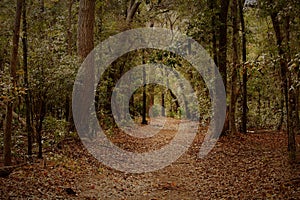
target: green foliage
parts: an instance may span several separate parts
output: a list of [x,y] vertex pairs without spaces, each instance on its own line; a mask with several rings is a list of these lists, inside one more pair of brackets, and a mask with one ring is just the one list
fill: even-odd
[[47,144],[56,144],[60,142],[62,140],[71,135],[68,131],[68,127],[69,123],[64,120],[59,120],[51,116],[47,116],[49,117],[46,117],[44,121],[43,120],[44,140],[47,147]]
[[[29,84],[28,88],[23,87],[24,72],[22,70],[22,47],[19,51],[17,86],[13,86],[9,71],[10,54],[15,10],[13,1],[3,0],[0,4],[1,11],[0,16],[1,27],[0,36],[0,88],[1,118],[5,111],[6,103],[15,98],[20,105],[20,109],[15,110],[21,117],[25,118],[24,95],[27,92],[31,94],[30,102],[32,106],[34,126],[35,128],[40,114],[40,101],[44,99],[47,109],[47,117],[43,123],[46,143],[57,142],[68,134],[67,129],[67,122],[61,119],[71,113],[65,113],[70,102],[74,80],[80,64],[76,55],[77,21],[79,2],[73,1],[70,18],[68,10],[69,2],[57,0],[45,1],[43,13],[40,0],[33,0],[28,2],[27,9],[28,35],[28,62]],[[247,54],[248,62],[244,64],[248,67],[248,128],[276,128],[282,116],[286,112],[282,103],[282,95],[279,63],[282,58],[278,57],[276,39],[271,20],[269,16],[271,12],[278,12],[279,20],[283,25],[286,18],[290,16],[290,42],[283,41],[288,61],[288,68],[291,73],[292,89],[298,89],[300,84],[298,75],[300,59],[299,52],[300,43],[299,26],[299,3],[295,0],[288,1],[276,0],[271,4],[269,0],[259,0],[257,8],[245,8],[245,13],[247,44]],[[219,5],[220,1],[216,1],[216,7],[211,9],[207,1],[182,0],[168,1],[142,1],[132,23],[128,24],[126,20],[127,1],[114,0],[110,1],[96,1],[95,45],[109,37],[117,33],[131,28],[148,26],[149,22],[153,22],[155,27],[171,28],[182,32],[192,37],[197,41],[212,55],[213,50],[212,39],[215,28],[219,26]],[[105,71],[97,88],[95,103],[98,118],[103,129],[112,132],[116,126],[110,109],[111,105],[111,94],[117,81],[128,71],[134,67],[143,63],[151,63],[162,64],[181,73],[190,83],[195,92],[199,102],[199,106],[195,108],[188,104],[191,115],[195,115],[195,111],[199,111],[202,122],[209,121],[211,113],[211,104],[208,90],[200,74],[188,63],[181,57],[165,51],[153,50],[139,50],[125,54],[112,63],[110,67]],[[166,111],[167,116],[179,118],[185,114],[181,107],[176,108],[175,100],[167,89],[156,85],[147,85],[147,110],[151,102],[161,106],[161,95],[164,94]],[[130,105],[130,115],[138,121],[142,113],[142,87],[134,93],[134,103]],[[231,19],[229,15],[228,24],[228,57],[227,62],[231,63],[232,51],[230,43],[231,39]],[[238,102],[237,123],[241,122],[241,96],[239,92]],[[161,111],[159,106],[153,106],[152,111],[154,116],[159,116]],[[160,78],[167,81],[167,74],[155,74]],[[240,66],[239,70],[238,81],[241,82],[242,70]],[[232,66],[228,65],[228,79],[230,78]],[[173,48],[177,50],[181,48],[183,44],[176,44]],[[213,16],[217,17],[214,26],[211,20]],[[22,30],[20,36],[23,37]],[[216,49],[217,54],[220,49]]]

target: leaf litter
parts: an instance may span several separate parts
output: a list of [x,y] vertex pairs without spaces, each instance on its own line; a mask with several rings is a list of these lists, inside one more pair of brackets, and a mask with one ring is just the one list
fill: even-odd
[[[197,157],[200,146],[205,136],[206,128],[201,127],[193,143],[187,152],[182,155],[178,160],[163,169],[149,173],[133,174],[121,172],[115,170],[102,164],[87,152],[82,143],[77,140],[66,140],[62,148],[54,151],[45,151],[43,160],[36,160],[15,170],[6,178],[0,178],[0,199],[7,199],[140,199],[179,199],[300,199],[300,164],[290,164],[287,149],[287,136],[285,132],[267,131],[262,131],[255,133],[221,137],[211,152],[203,160]],[[123,133],[115,134],[109,139],[121,148],[135,152],[144,152],[160,148],[170,142],[176,132],[176,126],[178,120],[168,120],[167,127],[173,127],[161,131],[151,138],[145,139],[134,138]]]

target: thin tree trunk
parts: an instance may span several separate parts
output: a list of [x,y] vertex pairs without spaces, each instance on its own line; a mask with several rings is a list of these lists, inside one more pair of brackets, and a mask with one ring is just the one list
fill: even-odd
[[67,42],[68,48],[67,46],[68,55],[72,55],[72,8],[74,0],[69,0],[68,5],[68,18],[67,33]]
[[[16,87],[17,81],[16,73],[17,65],[18,52],[19,38],[20,27],[22,8],[22,0],[17,0],[16,14],[15,19],[14,31],[13,40],[13,44],[11,58],[11,64],[10,62],[11,67],[10,72],[13,79],[13,86]],[[8,102],[6,114],[6,122],[4,136],[4,165],[6,166],[11,165],[11,158],[12,160],[11,151],[11,143],[12,129],[13,109],[13,105],[14,103],[12,99],[10,102]]]
[[[68,48],[67,46],[68,55],[72,56],[72,42],[73,44],[72,35],[72,8],[74,1],[75,0],[69,0],[68,5],[68,18],[67,35],[67,42]],[[75,129],[74,121],[73,119],[72,106],[71,99],[69,95],[67,95],[66,100],[66,108],[65,113],[66,111],[66,120],[68,123],[68,132],[76,130]]]
[[148,115],[149,113],[151,106],[153,110],[153,107],[152,106],[154,105],[155,97],[154,89],[153,85],[150,85],[148,92],[149,90],[148,94],[149,92],[149,97],[148,110]]
[[245,64],[247,60],[247,55],[246,42],[247,42],[246,38],[246,34],[244,17],[243,6],[245,1],[243,0],[239,0],[239,11],[241,23],[242,35],[242,60],[243,64],[242,83],[242,131],[243,133],[247,133],[247,112],[248,108],[247,103],[247,67]]
[[[299,87],[297,83],[297,86],[293,87],[296,89],[294,91],[290,91],[290,90],[288,91],[296,94],[292,94],[289,98],[293,98],[295,102],[293,102],[291,103],[296,105],[291,107],[293,107],[293,110],[291,110],[291,112],[295,111],[294,115],[291,118],[294,122],[296,132],[299,132],[300,128],[300,122],[298,108],[298,104],[299,102],[297,97],[299,96]],[[286,41],[285,42],[286,46],[287,56],[286,56],[289,62],[291,60],[291,56],[290,37],[290,33],[291,29],[290,28],[291,18],[287,13],[287,17],[286,15],[284,23],[285,27],[285,37]],[[298,78],[299,78],[299,69],[297,68],[293,69],[291,69],[289,75],[290,73],[290,76],[294,76]],[[293,82],[291,81],[290,85],[289,83],[289,89],[293,84]],[[291,79],[292,81],[291,77],[289,77]]]
[[[300,89],[298,85],[296,88],[296,114],[297,126],[298,126],[297,130],[299,131],[297,131],[299,134],[300,130],[300,119],[299,114],[300,108],[299,110],[300,103],[299,99]],[[298,70],[297,72],[297,76],[296,74],[298,80],[300,80],[300,70]]]
[[271,13],[271,17],[276,37],[278,52],[280,59],[281,76],[282,80],[282,86],[284,90],[287,114],[287,123],[288,145],[288,149],[291,160],[294,161],[296,156],[296,151],[295,134],[297,130],[297,126],[296,119],[297,116],[296,111],[296,98],[295,90],[293,89],[289,89],[292,85],[291,73],[288,72],[287,65],[286,56],[284,50],[283,43],[282,45],[283,39],[281,32],[280,23],[278,19],[278,14],[274,12],[275,13]]
[[[146,74],[145,67],[143,67],[143,100],[142,115],[142,124],[146,124],[148,123],[146,119],[146,98],[147,100],[146,95]],[[145,63],[144,57],[143,56],[142,60],[143,66]]]
[[164,90],[162,90],[161,99],[161,116],[165,117],[165,99]]
[[284,121],[284,93],[283,88],[281,91],[282,95],[281,93],[280,104],[280,118],[276,129],[279,131],[282,130],[282,126]]
[[[298,128],[297,119],[297,115],[296,110],[297,112],[296,105],[296,93],[295,89],[290,89],[288,94],[289,102],[288,101],[289,107],[289,111],[288,115],[289,119],[288,134],[288,148],[290,159],[294,162],[296,159],[296,143],[295,136],[297,132]],[[292,86],[292,81],[291,74],[289,74],[289,81],[288,85],[291,86]]]
[[237,8],[237,0],[233,0],[232,5],[232,13],[233,33],[232,41],[233,51],[233,69],[231,79],[231,88],[230,93],[231,93],[230,97],[229,114],[229,129],[231,133],[231,134],[235,134],[237,131],[235,121],[236,104],[236,100],[237,76],[238,56],[238,28],[237,15],[238,17]]
[[220,19],[219,42],[219,60],[218,58],[219,64],[219,70],[220,72],[224,83],[225,89],[226,91],[227,83],[227,21],[229,5],[230,0],[222,0],[221,2],[220,15]]
[[33,130],[31,122],[31,114],[30,93],[28,77],[28,61],[27,63],[28,53],[27,34],[27,27],[26,8],[26,0],[23,0],[23,16],[22,14],[23,20],[23,36],[22,40],[23,46],[23,59],[24,79],[24,86],[27,90],[26,94],[25,95],[26,118],[26,124],[27,140],[28,146],[27,151],[28,155],[32,155],[32,134]]
[[129,25],[131,23],[134,17],[134,16],[136,13],[140,4],[141,4],[141,1],[139,0],[135,2],[135,0],[130,0],[129,3],[127,10],[126,17],[126,21]]
[[[218,63],[218,67],[223,80],[225,91],[227,91],[227,21],[229,5],[230,0],[222,0],[221,3],[219,18],[220,25],[219,30],[219,44]],[[229,122],[228,118],[229,116],[228,111],[227,109],[226,117],[224,125],[222,132],[222,136],[223,135],[228,131],[229,127]]]
[[[165,90],[166,92],[165,88],[162,88],[161,99],[161,116],[164,117],[165,117]],[[164,77],[164,72],[163,70],[161,76]]]
[[[272,13],[271,16],[272,21],[274,30],[275,31],[276,39],[277,43],[278,53],[280,57],[280,71],[282,86],[283,92],[284,90],[284,95],[285,103],[286,113],[288,113],[288,93],[287,76],[287,72],[286,65],[284,57],[284,52],[282,46],[282,41],[283,39],[281,33],[280,26],[279,22],[277,18],[277,13]],[[287,127],[289,123],[289,120],[287,116]]]
[[[294,161],[296,160],[296,143],[295,136],[299,129],[299,114],[297,111],[297,90],[298,86],[294,87],[293,86],[294,84],[292,76],[294,76],[298,77],[298,69],[290,69],[292,70],[288,70],[288,77],[287,75],[288,81],[288,97],[289,103],[288,101],[289,110],[288,115],[289,119],[288,136],[288,150],[290,153],[289,155],[291,160]],[[286,48],[287,54],[286,56],[289,62],[291,60],[290,43],[290,17],[288,14],[285,19],[285,24]],[[287,64],[286,65],[288,68]]]
[[258,109],[259,123],[261,126],[261,120],[262,122],[261,117],[261,90],[259,86],[258,91]]
[[208,0],[210,10],[212,13],[211,23],[212,37],[212,44],[213,58],[216,66],[218,66],[218,60],[217,43],[217,35],[216,31],[217,33],[216,26],[216,16],[215,12],[216,2],[215,0],[210,0],[209,2]]
[[46,113],[46,105],[45,98],[46,100],[45,94],[40,94],[41,99],[38,100],[40,105],[39,106],[39,113],[37,122],[36,127],[37,133],[38,151],[38,158],[42,159],[43,158],[42,151],[42,135],[43,121],[45,117]]

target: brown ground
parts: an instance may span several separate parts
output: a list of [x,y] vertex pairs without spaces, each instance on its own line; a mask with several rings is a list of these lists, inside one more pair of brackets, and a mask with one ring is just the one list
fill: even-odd
[[[208,156],[203,159],[198,159],[197,154],[206,130],[202,128],[197,135],[193,144],[187,152],[171,165],[161,170],[149,173],[135,174],[129,174],[117,171],[101,164],[88,153],[80,142],[72,140],[65,141],[61,149],[45,153],[44,160],[36,160],[32,163],[18,168],[6,178],[0,178],[0,199],[154,199],[265,199],[300,199],[300,169],[299,164],[290,164],[287,154],[287,137],[283,132],[262,131],[245,135],[239,134],[233,137],[222,137]],[[166,128],[153,138],[144,140],[132,138],[120,133],[110,138],[114,143],[127,150],[140,152],[158,148],[168,143],[176,131],[178,120],[172,120],[167,123]]]

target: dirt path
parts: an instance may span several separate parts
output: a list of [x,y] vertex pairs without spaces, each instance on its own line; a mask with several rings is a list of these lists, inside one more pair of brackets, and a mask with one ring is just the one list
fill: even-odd
[[[171,165],[161,170],[149,173],[135,174],[129,174],[117,171],[101,164],[88,153],[80,142],[69,141],[64,143],[62,149],[58,149],[53,153],[47,153],[44,161],[38,161],[33,164],[25,166],[16,170],[7,178],[0,178],[0,198],[5,199],[154,199],[258,199],[300,199],[300,181],[299,166],[289,165],[286,149],[286,134],[279,132],[262,132],[258,134],[238,135],[234,137],[225,137],[220,139],[215,147],[205,159],[198,159],[197,155],[206,130],[202,127],[197,135],[193,144],[186,153]],[[129,151],[144,152],[155,149],[167,144],[173,137],[179,122],[177,119],[166,122],[166,128],[157,135],[149,139],[135,139],[124,134],[118,134],[110,138],[115,144]]]

